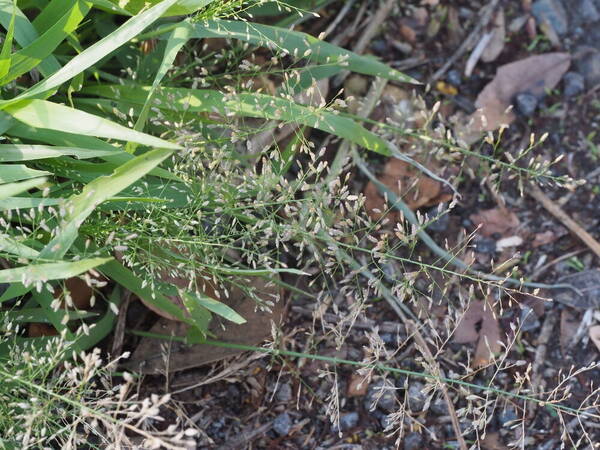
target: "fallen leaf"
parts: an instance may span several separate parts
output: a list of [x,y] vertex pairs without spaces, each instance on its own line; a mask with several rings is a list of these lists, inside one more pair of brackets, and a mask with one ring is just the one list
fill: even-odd
[[480,234],[486,237],[490,237],[497,233],[503,236],[512,234],[519,225],[521,223],[515,213],[504,208],[498,208],[484,210],[472,215],[469,217],[473,224],[480,227],[478,231]]
[[[125,368],[151,374],[156,374],[179,371],[208,364],[242,352],[244,350],[225,348],[201,344],[188,345],[182,342],[143,337],[129,360],[124,364]],[[229,299],[223,301],[246,319],[246,323],[238,325],[227,321],[216,315],[211,320],[209,331],[215,335],[215,340],[236,344],[253,345],[259,344],[271,335],[271,321],[278,325],[283,315],[283,300],[276,301],[271,313],[258,310],[255,299],[248,296],[238,287],[230,286],[230,294]],[[186,337],[189,326],[181,322],[160,318],[149,331],[152,333],[182,337]],[[254,277],[249,285],[257,291],[257,295],[262,299],[272,301],[273,297],[280,294],[279,288],[274,283],[269,283],[262,278]]]
[[[393,158],[388,161],[384,168],[383,172],[378,180],[385,185],[405,202],[410,209],[414,210],[426,206],[433,206],[451,200],[451,194],[443,192],[441,183],[425,175],[411,165],[403,161]],[[366,198],[365,205],[366,209],[370,216],[376,220],[380,219],[383,216],[384,200],[374,183],[369,182],[366,187],[364,193]],[[390,211],[387,216],[391,219],[398,217],[398,213]],[[373,211],[375,209],[381,211],[381,213]]]
[[600,325],[596,325],[589,328],[589,336],[592,341],[595,345],[598,350],[600,351]]
[[489,301],[483,311],[479,340],[475,351],[474,360],[474,367],[482,367],[487,365],[494,359],[494,355],[500,352],[502,348],[500,343],[501,339],[500,327],[497,318],[494,313],[492,304]]
[[370,382],[370,376],[365,376],[358,373],[353,372],[350,377],[349,382],[348,380],[347,395],[349,397],[355,397],[362,396],[366,395]]
[[485,436],[481,441],[480,445],[483,450],[507,450],[508,448],[502,442],[499,431],[491,432],[486,431]]
[[453,334],[453,342],[463,344],[477,342],[473,363],[474,367],[481,367],[487,365],[493,360],[494,354],[500,352],[502,348],[500,343],[501,339],[501,335],[500,326],[493,310],[493,306],[491,301],[472,301],[463,315],[456,328]]
[[37,337],[50,336],[54,336],[58,335],[57,330],[51,325],[43,323],[38,323],[32,322],[34,323],[29,323],[27,328],[28,336],[32,338]]
[[545,245],[554,241],[558,236],[554,235],[556,234],[550,230],[546,230],[546,231],[540,233],[536,233],[532,242],[532,247],[536,248]]
[[574,287],[577,291],[568,288],[562,289],[557,289],[552,291],[549,296],[555,300],[576,309],[583,310],[594,308],[600,308],[600,270],[596,269],[591,269],[562,277],[557,282],[563,284],[569,284]]
[[575,335],[578,329],[578,321],[573,313],[567,309],[563,309],[561,313],[559,341],[561,349],[563,355],[565,355],[567,350]]
[[479,337],[479,331],[477,330],[477,326],[482,319],[483,313],[483,301],[471,301],[465,312],[462,316],[453,334],[453,342],[460,344],[472,343],[477,341]]
[[567,53],[556,52],[531,56],[521,60],[500,66],[493,80],[487,84],[478,96],[475,103],[478,110],[470,116],[466,124],[461,127],[457,127],[457,135],[464,141],[469,144],[477,141],[485,131],[493,131],[504,125],[508,125],[515,120],[515,114],[510,110],[514,97],[520,93],[529,93],[541,98],[546,91],[555,87],[569,68],[571,61],[571,56]]
[[491,40],[485,48],[481,56],[481,60],[485,62],[492,62],[498,57],[504,48],[506,35],[505,22],[505,17],[503,9],[501,7],[496,13],[492,23],[492,33]]
[[509,237],[503,238],[497,241],[496,244],[496,249],[499,253],[505,249],[519,246],[523,243],[523,239],[519,236],[514,235]]

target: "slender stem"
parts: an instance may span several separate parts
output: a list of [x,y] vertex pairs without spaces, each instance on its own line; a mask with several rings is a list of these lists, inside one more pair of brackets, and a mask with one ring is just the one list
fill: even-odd
[[[236,349],[246,351],[254,351],[277,356],[287,356],[297,358],[303,358],[327,362],[338,365],[346,365],[364,368],[375,369],[384,372],[397,373],[412,377],[433,380],[461,386],[480,391],[496,393],[496,394],[531,402],[547,407],[556,411],[574,415],[600,419],[600,415],[584,412],[558,403],[554,403],[521,394],[514,393],[491,387],[478,385],[461,380],[438,376],[424,372],[420,372],[396,368],[379,363],[372,364],[315,354],[305,353],[293,351],[254,346],[211,340],[204,340],[202,344],[225,348]],[[132,334],[144,337],[163,339],[187,343],[186,337],[162,335],[155,333],[134,330],[129,332]]]

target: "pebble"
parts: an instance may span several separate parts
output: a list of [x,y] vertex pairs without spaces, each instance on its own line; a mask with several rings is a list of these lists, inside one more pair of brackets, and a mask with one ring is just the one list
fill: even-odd
[[496,240],[486,237],[478,237],[474,242],[475,252],[480,253],[494,253],[496,250]]
[[449,214],[445,212],[441,214],[437,206],[426,211],[425,216],[426,221],[430,223],[426,226],[427,230],[434,232],[442,232],[448,229],[450,223],[450,219]]
[[585,48],[589,51],[577,62],[578,68],[578,72],[583,76],[588,87],[592,87],[599,83],[600,83],[600,52],[592,50]]
[[276,393],[276,400],[283,403],[288,402],[292,399],[292,388],[290,384],[288,383],[284,383],[279,386],[279,387]]
[[285,412],[278,415],[275,419],[272,427],[275,432],[280,436],[286,436],[289,432],[291,428],[292,424],[292,420],[288,413]]
[[595,22],[600,20],[600,14],[598,10],[597,6],[595,6],[593,0],[569,0],[573,1],[573,5],[569,9],[572,16],[573,20],[576,24],[587,24]]
[[411,432],[404,437],[403,444],[403,450],[416,450],[422,447],[424,442],[423,438],[421,434],[416,432]]
[[564,86],[563,91],[564,95],[568,98],[574,97],[580,94],[584,91],[585,87],[585,81],[584,76],[576,72],[569,72],[565,74],[563,80]]
[[507,407],[507,408],[501,410],[497,416],[499,422],[502,427],[506,427],[511,425],[511,421],[512,422],[518,419],[515,409],[511,407]]
[[384,380],[380,379],[370,385],[367,392],[364,402],[364,408],[371,411],[372,405],[376,403],[377,408],[386,412],[392,412],[396,410],[397,404],[397,398],[396,389],[393,383],[386,379]]
[[528,93],[520,93],[515,98],[515,105],[516,109],[522,116],[527,117],[532,117],[536,110],[538,105],[538,100],[536,96],[532,94]]
[[538,318],[533,309],[523,304],[521,311],[520,317],[521,331],[526,332],[534,330],[540,327],[540,322]]
[[449,414],[449,412],[447,404],[444,400],[440,398],[433,401],[430,407],[430,410],[435,414],[439,416],[445,416]]
[[531,10],[538,24],[538,25],[547,22],[554,30],[559,35],[565,35],[568,31],[568,20],[566,11],[563,4],[560,0],[538,0],[533,3]]
[[345,414],[341,415],[339,421],[340,428],[342,431],[346,431],[356,427],[359,421],[359,414],[356,412],[352,412]]
[[460,86],[462,83],[462,77],[460,71],[454,69],[449,71],[446,76],[446,79],[448,83],[456,87]]
[[411,410],[415,412],[421,411],[425,405],[426,397],[422,390],[425,386],[419,382],[413,382],[409,387],[407,392],[408,398],[408,404]]
[[386,41],[382,39],[376,39],[378,40],[374,40],[371,44],[371,49],[375,52],[381,55],[385,54],[389,51],[387,45]]

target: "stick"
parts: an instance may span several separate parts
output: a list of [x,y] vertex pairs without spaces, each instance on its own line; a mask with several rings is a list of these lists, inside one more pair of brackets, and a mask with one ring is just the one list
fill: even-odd
[[583,241],[600,259],[600,243],[595,239],[584,229],[576,222],[572,219],[536,185],[531,184],[530,188],[527,192],[535,199],[549,212],[560,221],[577,237]]
[[438,69],[431,78],[430,82],[438,81],[449,69],[477,40],[482,30],[488,25],[499,2],[499,0],[492,0],[482,12],[481,19],[467,38],[463,42],[456,51],[440,69]]

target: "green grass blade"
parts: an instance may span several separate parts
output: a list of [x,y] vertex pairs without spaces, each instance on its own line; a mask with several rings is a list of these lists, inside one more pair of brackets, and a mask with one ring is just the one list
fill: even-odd
[[[10,321],[21,323],[27,323],[31,322],[42,323],[50,323],[47,317],[45,309],[41,308],[23,308],[23,309],[11,311],[5,311],[2,313],[4,318],[6,318]],[[58,310],[57,312],[62,315],[68,317],[68,321],[94,317],[98,316],[98,313],[86,311],[76,311]]]
[[35,99],[21,102],[8,107],[5,111],[19,121],[34,128],[41,128],[91,136],[135,142],[144,145],[162,148],[179,149],[179,146],[160,139],[128,128],[100,117],[70,107],[43,100]]
[[286,52],[297,57],[306,57],[312,62],[343,65],[345,69],[359,73],[370,75],[405,83],[420,84],[418,81],[395,70],[371,57],[362,56],[316,38],[305,33],[272,26],[240,21],[218,20],[209,20],[194,24],[192,37],[199,38],[216,37],[236,39],[259,46],[267,47]]
[[95,150],[82,148],[64,147],[59,147],[43,145],[13,144],[0,144],[0,162],[12,162],[36,160],[51,158],[56,158],[62,156],[73,156],[79,159],[85,159],[113,155],[119,152],[119,149],[109,150]]
[[88,68],[136,36],[165,13],[167,9],[175,4],[178,0],[164,0],[155,6],[140,14],[130,19],[115,31],[89,47],[81,53],[74,57],[63,67],[55,73],[26,91],[12,100],[8,100],[0,103],[0,108],[5,107],[21,99],[29,98],[55,88],[67,81]]
[[26,266],[15,268],[0,270],[0,282],[7,283],[18,283],[22,282],[28,284],[40,281],[44,282],[52,280],[66,279],[72,277],[77,276],[105,263],[112,260],[112,258],[90,258],[72,262],[61,262],[38,264],[31,264]]
[[136,157],[116,169],[112,175],[100,177],[85,186],[81,193],[70,198],[65,206],[67,213],[61,226],[56,235],[46,246],[40,254],[40,258],[55,259],[62,258],[76,239],[79,227],[98,205],[115,195],[141,178],[173,153],[168,149],[156,149]]
[[[0,0],[0,23],[7,29],[9,28],[10,20],[12,20],[13,10],[15,13],[15,20],[14,39],[23,49],[36,40],[39,36],[38,32],[28,19],[19,8],[14,8],[14,1],[10,0]],[[41,62],[37,69],[46,77],[59,70],[61,66],[53,55],[49,55],[45,60]]]
[[180,295],[184,301],[189,310],[188,304],[193,308],[199,306],[224,318],[234,323],[239,324],[246,323],[246,320],[235,311],[227,305],[203,294],[199,292],[180,291]]
[[0,186],[0,201],[19,194],[35,187],[37,187],[45,183],[47,179],[44,177],[40,178],[32,179],[26,181],[1,185]]
[[65,202],[65,199],[55,198],[43,198],[21,197],[8,197],[0,200],[0,211],[36,208],[42,206],[53,206],[58,205]]
[[75,31],[90,9],[90,5],[86,2],[80,0],[72,4],[71,8],[42,35],[26,47],[12,55],[12,63],[9,72],[2,79],[0,83],[5,84],[26,73],[36,67],[47,57],[52,54],[58,45],[71,33]]
[[[215,0],[180,0],[168,9],[164,14],[165,17],[191,14],[201,9],[214,1]],[[119,2],[120,6],[127,10],[131,14],[137,14],[149,6],[153,6],[160,2],[160,0],[131,0],[124,2]]]
[[173,304],[170,300],[160,293],[152,291],[150,288],[144,286],[142,280],[129,269],[125,267],[117,261],[113,260],[99,268],[99,271],[119,284],[154,306],[189,324],[193,324],[191,320],[186,316],[181,309]]
[[11,237],[6,235],[0,235],[0,252],[8,253],[9,254],[28,259],[35,259],[39,256],[39,252],[17,241]]
[[52,174],[50,172],[37,170],[29,168],[27,166],[19,164],[0,164],[0,183],[8,183],[41,177]]
[[11,56],[15,25],[16,9],[17,11],[16,4],[13,4],[13,13],[10,22],[9,26],[6,33],[0,54],[0,79],[7,75],[9,71],[11,64]]
[[[386,141],[363,127],[352,119],[336,114],[325,109],[317,109],[298,104],[291,100],[284,98],[252,93],[242,93],[228,94],[214,90],[205,90],[177,88],[165,88],[161,87],[155,91],[155,98],[160,101],[160,108],[184,112],[217,112],[224,116],[228,114],[278,120],[310,126],[349,140],[360,146],[390,157],[391,152]],[[83,89],[85,93],[98,95],[117,100],[137,104],[143,104],[149,91],[150,87],[112,85],[114,86],[93,86]]]

